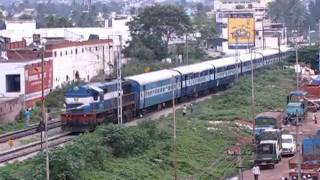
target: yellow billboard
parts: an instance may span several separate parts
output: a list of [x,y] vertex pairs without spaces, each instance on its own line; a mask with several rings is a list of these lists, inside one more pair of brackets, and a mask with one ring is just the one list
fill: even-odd
[[230,18],[232,17],[228,18],[228,41],[229,49],[241,49],[250,47],[254,46],[255,42],[255,19],[250,17],[251,18],[241,18],[235,17],[237,18]]

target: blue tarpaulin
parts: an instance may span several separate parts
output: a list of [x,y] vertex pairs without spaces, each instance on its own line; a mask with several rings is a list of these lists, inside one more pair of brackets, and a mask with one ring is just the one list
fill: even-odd
[[311,80],[310,83],[312,85],[320,85],[320,76],[317,76]]

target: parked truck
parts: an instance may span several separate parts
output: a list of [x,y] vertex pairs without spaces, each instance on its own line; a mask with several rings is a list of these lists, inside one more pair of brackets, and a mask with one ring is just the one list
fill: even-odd
[[291,91],[287,97],[287,104],[286,111],[284,119],[284,124],[288,124],[289,123],[294,124],[298,123],[297,120],[300,122],[304,117],[306,115],[307,109],[307,102],[306,98],[307,92],[298,90],[300,91]]
[[[315,136],[305,138],[302,143],[301,165],[301,176],[304,177],[314,180],[320,180],[320,131],[319,129]],[[290,170],[289,175],[291,179],[297,179],[298,175],[298,161],[299,163],[298,155],[296,155],[296,156],[289,160],[289,166]]]
[[260,166],[268,166],[274,169],[276,162],[277,164],[280,160],[281,162],[282,150],[282,133],[280,129],[267,129],[260,133],[256,140],[257,142],[256,148],[258,150],[256,151],[255,164],[259,165]]
[[264,131],[268,129],[280,129],[282,128],[282,124],[281,119],[282,121],[283,112],[281,111],[268,111],[270,112],[265,112],[258,114],[255,118],[255,138],[259,138],[257,137]]

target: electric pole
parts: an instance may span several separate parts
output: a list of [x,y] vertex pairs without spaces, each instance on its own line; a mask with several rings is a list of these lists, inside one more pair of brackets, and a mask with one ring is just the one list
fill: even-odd
[[296,41],[295,56],[296,54],[296,89],[299,90],[299,71],[300,67],[299,69],[298,58],[298,45]]
[[173,75],[172,80],[172,98],[173,120],[173,149],[174,153],[173,151],[174,157],[174,180],[175,180],[179,179],[177,177],[177,158],[176,141],[176,118],[175,101],[175,78]]
[[[45,105],[44,84],[44,65],[45,47],[45,39],[42,43],[41,52],[41,89],[42,89],[41,91],[42,99],[41,97],[42,105],[42,109],[41,107],[42,115],[42,121],[44,122],[45,126],[44,125],[45,129],[44,133],[45,137],[45,141],[46,159],[46,179],[49,180],[50,180],[49,162],[48,142],[48,123],[45,109]],[[43,129],[41,132],[41,137],[43,133]],[[42,141],[41,144],[42,146]]]
[[251,108],[252,112],[253,130],[254,144],[255,142],[255,93],[254,78],[254,69],[253,60],[252,53],[253,49],[251,48],[250,52],[251,58],[250,62],[251,64],[251,96],[252,96],[251,98],[252,104]]
[[185,36],[186,38],[186,63],[187,65],[189,61],[188,50],[188,36],[187,32]]
[[296,144],[298,159],[297,165],[298,167],[297,166],[298,170],[298,180],[301,180],[301,150],[300,143],[298,143],[299,139],[299,124],[298,111],[296,111]]
[[122,60],[121,56],[122,44],[122,38],[120,34],[119,37],[119,47],[117,49],[117,60],[116,58],[117,65],[117,86],[118,96],[117,100],[118,110],[117,108],[118,116],[118,124],[122,125],[123,121],[122,116],[122,76],[121,72]]
[[238,79],[238,67],[239,69],[238,64],[238,34],[237,33],[235,39],[236,37],[236,42],[235,55],[236,69],[236,79]]
[[239,146],[240,150],[239,149],[239,153],[237,157],[239,169],[238,167],[239,179],[239,180],[243,180],[242,164],[242,157],[241,150],[241,146]]

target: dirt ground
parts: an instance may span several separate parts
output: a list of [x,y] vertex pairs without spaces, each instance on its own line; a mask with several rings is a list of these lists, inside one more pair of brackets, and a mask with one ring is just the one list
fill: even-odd
[[[261,174],[259,178],[259,180],[281,180],[283,176],[284,177],[289,177],[289,169],[288,162],[291,157],[283,157],[281,162],[278,163],[275,167],[275,169],[261,169]],[[320,116],[320,112],[317,112],[318,125],[317,123],[316,125],[312,119],[312,113],[308,113],[308,118],[304,121],[302,122],[302,126],[299,127],[299,137],[298,142],[301,143],[302,139],[305,137],[313,135],[317,132],[316,131],[320,129],[320,120],[319,122]],[[243,175],[243,180],[254,180],[251,170],[246,170]],[[296,135],[296,130],[295,126],[288,126],[284,127],[285,132],[286,131],[290,134]]]

